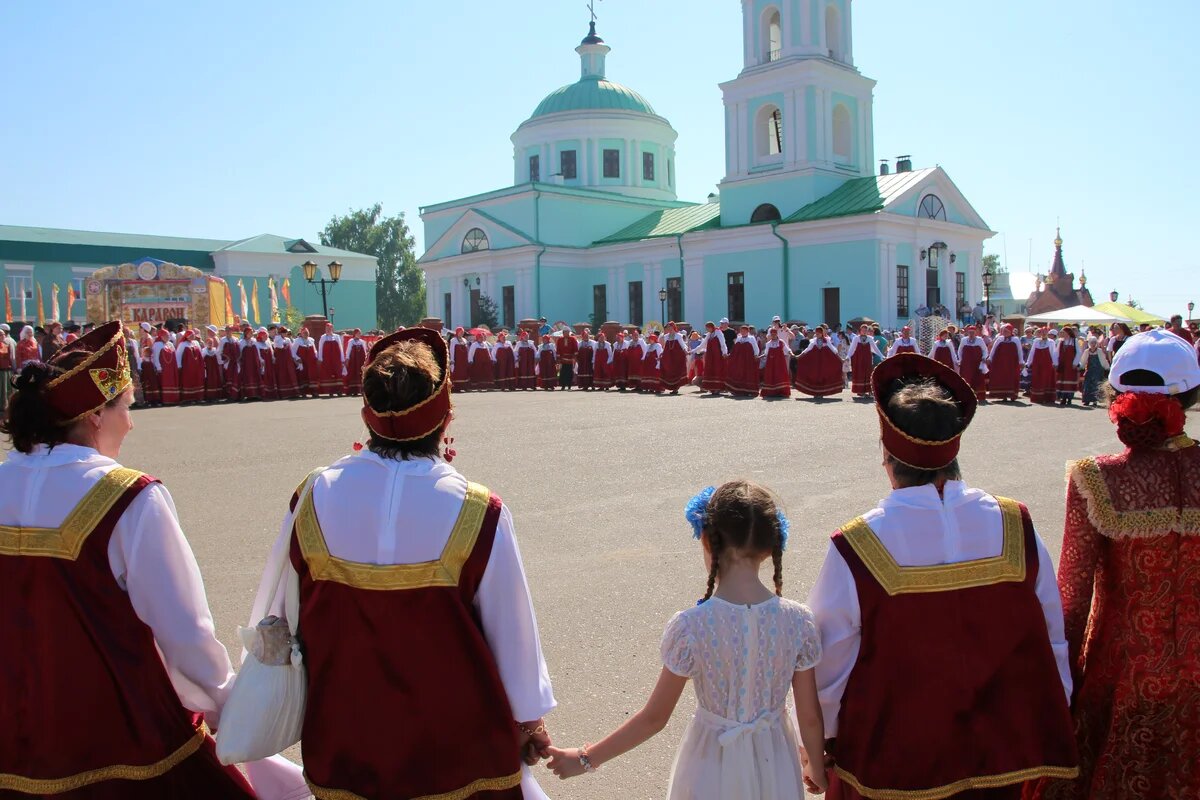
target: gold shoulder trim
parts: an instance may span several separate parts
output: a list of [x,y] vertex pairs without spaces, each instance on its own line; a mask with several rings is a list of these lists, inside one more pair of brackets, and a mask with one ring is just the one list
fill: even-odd
[[[459,789],[449,792],[432,795],[424,795],[410,800],[463,800],[477,793],[488,791],[499,791],[514,788],[520,784],[522,773],[519,771],[511,775],[498,778],[479,779]],[[309,788],[318,800],[368,800],[367,798],[346,790],[321,787],[309,780],[306,773],[305,778]]]
[[159,777],[170,771],[196,752],[204,742],[207,729],[202,725],[182,746],[162,760],[146,766],[115,765],[95,769],[58,779],[36,779],[10,774],[0,774],[0,789],[11,790],[32,795],[56,795],[69,792],[104,781],[115,780],[147,780]]
[[871,573],[889,595],[949,591],[1008,582],[1022,582],[1026,576],[1023,523],[1019,504],[1013,500],[997,497],[1003,520],[1003,547],[1000,555],[990,558],[940,565],[903,567],[899,565],[861,516],[841,527],[842,535]]
[[1069,465],[1068,479],[1073,482],[1086,501],[1088,519],[1098,532],[1110,538],[1144,538],[1167,535],[1173,532],[1191,535],[1200,535],[1200,508],[1186,508],[1182,510],[1172,507],[1117,511],[1102,472],[1094,458],[1086,458]]
[[328,549],[316,515],[311,487],[301,501],[294,519],[300,547],[313,579],[337,582],[357,588],[372,590],[402,590],[435,587],[457,587],[464,565],[475,547],[488,506],[490,491],[484,486],[469,482],[466,496],[449,538],[438,560],[414,564],[378,565],[353,562],[333,556]]
[[968,778],[943,786],[917,790],[876,789],[865,786],[853,775],[839,766],[835,766],[835,771],[842,780],[853,788],[862,796],[871,800],[942,800],[962,792],[970,790],[1000,788],[1040,778],[1072,779],[1078,777],[1079,769],[1075,767],[1040,766],[1001,774]]
[[73,561],[77,559],[86,539],[128,489],[142,477],[144,473],[119,466],[101,478],[80,501],[58,528],[25,528],[13,526],[0,526],[0,555],[49,557]]

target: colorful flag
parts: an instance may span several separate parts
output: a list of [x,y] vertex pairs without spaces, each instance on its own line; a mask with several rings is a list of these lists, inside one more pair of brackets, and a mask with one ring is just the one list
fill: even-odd
[[65,315],[68,320],[72,319],[72,312],[74,303],[77,301],[78,297],[75,291],[73,282],[68,285],[67,294],[67,302],[66,313]]
[[11,321],[15,320],[11,303],[10,291],[7,283],[4,288],[4,312],[6,316],[6,321]]
[[278,324],[280,321],[275,282],[273,276],[268,276],[268,291],[271,313],[271,323]]
[[281,285],[281,293],[288,309],[290,309],[292,305],[290,294],[290,278],[284,278]]
[[252,285],[251,298],[250,296],[251,307],[253,314],[253,322],[256,326],[261,325],[260,316],[259,304],[257,295],[258,293],[257,279],[254,279]]
[[240,300],[241,320],[248,320],[249,317],[247,303],[247,297],[243,281],[239,278],[237,285],[240,291]]
[[41,285],[37,282],[36,287],[36,322],[39,327],[45,327],[45,318],[43,302],[43,294]]
[[56,284],[52,284],[51,295],[51,302],[50,317],[51,321],[59,321],[59,288]]

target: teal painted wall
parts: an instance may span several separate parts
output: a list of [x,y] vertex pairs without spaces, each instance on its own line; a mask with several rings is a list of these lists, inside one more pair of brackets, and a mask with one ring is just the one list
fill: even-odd
[[541,279],[542,313],[551,321],[564,320],[570,324],[586,321],[591,311],[592,298],[590,285],[584,286],[589,271],[584,271],[567,268],[543,266]]
[[[10,292],[12,315],[6,307],[0,315],[8,322],[28,322],[36,324],[37,316],[37,294],[36,287],[40,284],[42,291],[42,306],[47,322],[55,317],[61,322],[73,321],[86,322],[86,304],[82,297],[68,311],[67,304],[67,288],[75,278],[72,264],[47,261],[22,260],[21,265],[32,265],[32,273],[22,271],[18,274],[32,278],[33,296],[25,301],[25,317],[21,318],[21,302],[15,289],[9,282],[9,271],[0,265],[0,279]],[[52,287],[55,283],[59,286],[57,314],[52,313]],[[20,331],[14,329],[10,333],[15,340]],[[106,265],[96,264],[95,268]]]
[[878,263],[879,243],[876,239],[863,241],[792,247],[791,252],[791,315],[812,324],[836,321],[824,319],[824,288],[840,288],[841,323],[860,315],[872,315],[880,302],[878,286]]
[[650,213],[649,208],[556,195],[543,195],[540,202],[540,227],[543,241],[549,244],[583,247],[614,233],[643,218]]
[[707,318],[715,321],[728,315],[728,273],[744,272],[744,290],[745,320],[730,320],[734,322],[743,321],[760,327],[768,323],[775,314],[780,313],[780,297],[782,286],[781,249],[774,248],[765,250],[730,254],[711,255],[705,258],[704,306]]
[[815,200],[826,195],[844,183],[850,176],[844,177],[827,173],[804,175],[787,173],[776,176],[772,180],[749,184],[739,184],[723,187],[721,193],[721,219],[724,226],[744,225],[749,223],[752,213],[760,204],[769,203],[776,205],[784,219]]
[[[326,286],[328,301],[335,326],[339,329],[358,327],[368,330],[377,327],[375,282],[344,279],[334,286]],[[250,323],[265,327],[271,323],[270,298],[266,278],[235,275],[224,276],[230,288],[231,302],[235,314],[241,316],[240,295],[237,282],[242,281],[246,291]],[[321,314],[323,310],[319,285],[307,284],[300,268],[295,266],[289,274],[292,305],[304,315]],[[255,321],[250,300],[256,279],[258,284],[259,318]],[[286,303],[277,288],[279,312],[282,321],[286,308]]]
[[[516,247],[527,246],[528,242],[501,226],[495,224],[488,220],[478,220],[478,224],[471,227],[478,227],[485,231],[489,241],[490,250],[502,250]],[[428,254],[431,258],[438,259],[461,255],[463,242],[460,238],[455,237],[444,242],[442,246]],[[464,236],[470,228],[463,230]]]

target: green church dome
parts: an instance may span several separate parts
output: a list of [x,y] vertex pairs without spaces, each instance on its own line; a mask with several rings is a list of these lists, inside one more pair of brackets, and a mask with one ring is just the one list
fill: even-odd
[[656,116],[654,109],[639,93],[620,84],[594,76],[587,76],[575,83],[562,87],[548,95],[538,106],[531,117],[533,119],[557,113],[590,110],[605,110],[626,111]]

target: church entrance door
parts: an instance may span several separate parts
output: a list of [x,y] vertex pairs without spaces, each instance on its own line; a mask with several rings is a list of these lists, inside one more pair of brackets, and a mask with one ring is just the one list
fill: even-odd
[[828,326],[840,325],[840,288],[826,288],[823,290],[824,310],[824,323]]

